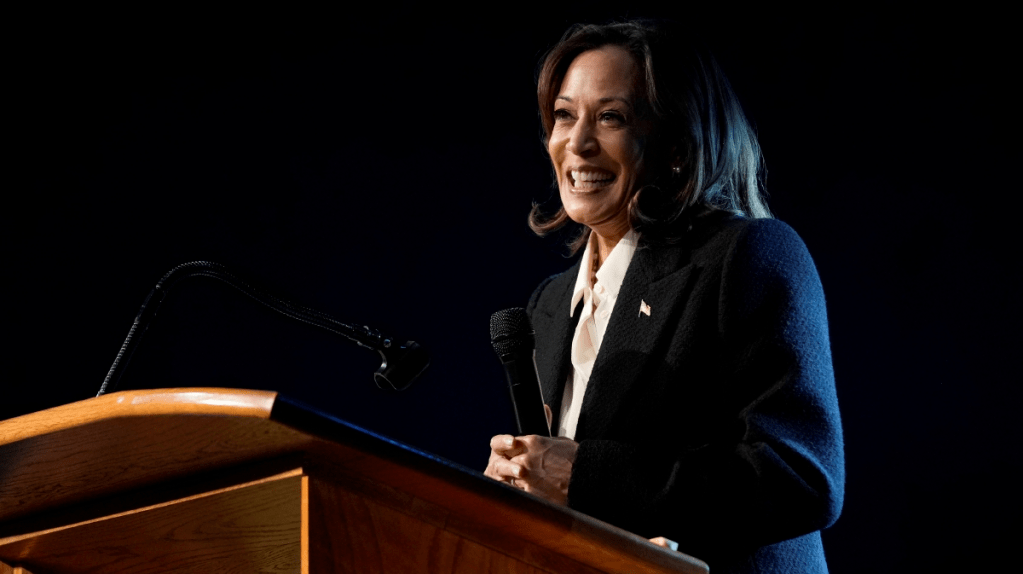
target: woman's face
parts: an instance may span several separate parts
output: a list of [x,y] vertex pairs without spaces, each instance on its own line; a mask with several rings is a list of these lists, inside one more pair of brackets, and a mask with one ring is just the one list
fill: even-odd
[[606,46],[581,53],[571,62],[554,103],[554,124],[548,144],[548,150],[553,163],[563,205],[572,220],[587,226],[603,238],[618,238],[629,230],[627,205],[643,173],[642,158],[648,126],[638,118],[635,103],[639,68],[629,53],[619,46]]

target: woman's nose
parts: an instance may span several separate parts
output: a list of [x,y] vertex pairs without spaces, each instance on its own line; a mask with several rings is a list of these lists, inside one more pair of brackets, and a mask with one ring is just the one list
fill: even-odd
[[579,121],[574,126],[570,136],[567,148],[571,153],[581,156],[589,156],[594,154],[598,151],[599,147],[593,131],[593,125],[587,121]]

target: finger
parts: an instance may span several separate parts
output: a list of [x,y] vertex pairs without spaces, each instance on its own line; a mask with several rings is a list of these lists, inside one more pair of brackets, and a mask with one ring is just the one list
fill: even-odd
[[[493,450],[501,450],[505,449],[514,444],[514,437],[510,435],[496,435],[491,438],[490,443],[490,448]],[[511,439],[511,443],[509,444],[509,439]]]
[[678,551],[678,544],[671,540],[664,537],[656,537],[649,540],[656,545],[661,546],[670,550]]
[[507,459],[499,458],[494,461],[493,468],[494,475],[500,480],[508,482],[511,479],[518,479],[528,477],[528,470],[520,464],[514,463]]
[[497,475],[495,470],[493,464],[489,464],[485,470],[484,475],[492,479],[497,480],[501,480],[501,478]]
[[499,435],[492,437],[490,443],[490,447],[493,451],[502,452],[506,451],[515,447],[516,443],[515,437],[511,435]]
[[488,461],[488,465],[484,471],[484,475],[496,480],[503,480],[497,473],[495,465],[497,460],[503,458],[496,455],[492,452],[490,459]]
[[526,446],[522,442],[512,435],[497,435],[492,438],[490,442],[490,446],[493,452],[505,457],[511,457],[526,451]]
[[515,444],[522,453],[541,450],[546,447],[546,441],[550,441],[550,438],[537,435],[526,435],[515,438]]
[[485,475],[496,480],[506,482],[508,478],[507,474],[515,474],[514,467],[510,471],[507,465],[509,459],[502,455],[493,451],[492,450],[487,467],[484,472]]
[[534,457],[531,457],[529,453],[523,453],[507,459],[507,460],[528,470],[532,470],[539,467],[535,463]]
[[553,417],[552,411],[548,404],[544,404],[544,407],[546,418],[548,429],[550,432],[552,423]]

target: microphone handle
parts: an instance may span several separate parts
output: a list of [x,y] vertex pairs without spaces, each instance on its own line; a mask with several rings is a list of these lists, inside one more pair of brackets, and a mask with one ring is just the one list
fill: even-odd
[[547,437],[551,436],[546,417],[541,389],[531,354],[527,356],[521,353],[500,357],[504,368],[515,413],[519,436],[526,435],[537,435]]

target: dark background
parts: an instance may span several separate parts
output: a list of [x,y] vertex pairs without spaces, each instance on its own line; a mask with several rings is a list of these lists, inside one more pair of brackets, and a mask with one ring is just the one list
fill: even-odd
[[200,279],[181,284],[169,298],[124,381],[128,386],[221,386],[276,389],[381,433],[482,470],[490,435],[510,430],[504,382],[488,340],[488,316],[498,309],[523,305],[539,280],[570,265],[557,241],[535,239],[524,224],[530,201],[551,198],[550,168],[539,141],[534,75],[538,60],[571,22],[645,15],[676,17],[716,51],[759,134],[766,159],[771,208],[802,235],[818,265],[828,299],[835,368],[846,436],[848,479],[844,516],[823,536],[832,572],[950,571],[991,565],[1019,541],[1019,338],[1021,284],[1018,240],[1018,68],[1006,14],[971,13],[948,15],[840,12],[828,15],[693,9],[669,12],[598,8],[536,11],[480,6],[480,17],[400,9],[339,13],[44,12],[14,14],[6,75],[8,154],[0,226],[3,296],[0,419],[90,397],[96,392],[144,297],[160,277],[178,263],[202,259],[219,262],[291,300],[429,347],[434,365],[404,394],[379,392],[372,384],[374,354],[282,320],[217,283]]

